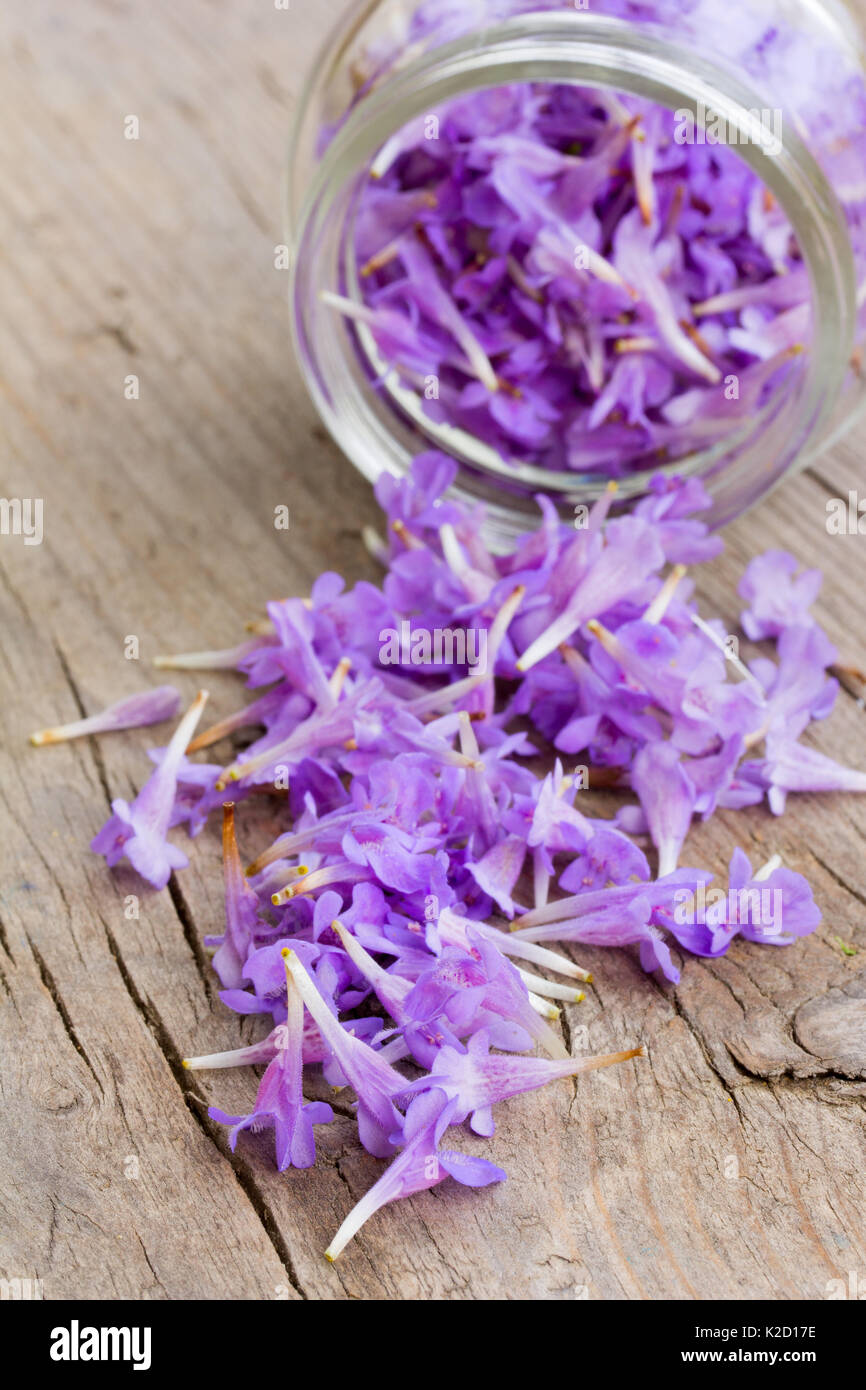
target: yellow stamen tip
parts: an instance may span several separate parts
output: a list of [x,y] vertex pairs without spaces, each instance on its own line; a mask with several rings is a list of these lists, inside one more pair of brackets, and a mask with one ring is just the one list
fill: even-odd
[[296,953],[290,948],[286,947],[281,951],[281,955],[284,960],[290,959]]
[[189,1060],[184,1058],[182,1061],[182,1067],[185,1069],[190,1069],[190,1065]]
[[325,1259],[330,1263],[334,1263],[336,1257],[329,1250],[325,1250],[324,1255]]

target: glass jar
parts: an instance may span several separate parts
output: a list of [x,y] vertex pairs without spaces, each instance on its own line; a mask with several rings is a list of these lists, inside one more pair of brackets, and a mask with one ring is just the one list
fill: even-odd
[[[360,0],[341,17],[308,81],[299,109],[291,148],[288,194],[293,265],[291,307],[297,357],[317,408],[339,447],[368,479],[405,473],[415,455],[434,446],[448,451],[460,464],[454,493],[487,506],[488,543],[500,551],[539,519],[535,494],[546,493],[566,517],[601,494],[608,481],[603,472],[556,471],[504,455],[470,434],[428,419],[421,394],[389,375],[364,324],[333,309],[333,295],[358,302],[363,298],[353,240],[359,198],[395,136],[409,125],[466,93],[520,83],[568,84],[647,99],[677,113],[694,113],[696,130],[706,129],[707,112],[724,122],[728,138],[787,216],[808,272],[811,301],[811,339],[771,403],[709,447],[662,465],[661,471],[701,476],[713,498],[712,524],[720,527],[762,497],[794,468],[803,467],[849,425],[866,402],[859,369],[866,328],[866,42],[852,9],[836,0],[617,0]],[[654,467],[619,479],[620,503],[642,496]]]

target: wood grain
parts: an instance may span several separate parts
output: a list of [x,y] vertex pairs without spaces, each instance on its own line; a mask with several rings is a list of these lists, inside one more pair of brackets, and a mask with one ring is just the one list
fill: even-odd
[[[205,1109],[247,1110],[254,1088],[248,1073],[185,1074],[180,1057],[236,1045],[252,1031],[220,1004],[200,940],[220,923],[219,843],[207,831],[171,894],[146,894],[132,873],[109,873],[86,849],[113,796],[133,794],[144,771],[147,732],[34,753],[24,742],[34,726],[69,720],[150,684],[156,652],[227,645],[268,598],[306,590],[322,568],[375,578],[359,530],[376,516],[369,490],[323,436],[289,355],[283,273],[274,269],[274,246],[284,239],[279,201],[287,119],[308,59],[335,5],[276,10],[267,0],[46,1],[0,15],[4,174],[0,187],[0,384],[4,432],[0,493],[44,498],[44,544],[0,537],[0,1038],[0,1276],[42,1278],[46,1298],[823,1299],[831,1279],[866,1278],[864,1119],[866,1097],[865,804],[861,798],[801,798],[782,821],[761,810],[722,816],[694,833],[693,857],[720,871],[738,842],[756,857],[777,851],[811,878],[826,918],[817,934],[785,952],[738,943],[717,963],[688,960],[677,990],[648,979],[628,952],[581,952],[597,979],[585,1005],[565,1010],[566,1040],[600,1051],[646,1042],[650,1058],[509,1103],[492,1142],[465,1141],[509,1170],[508,1184],[479,1193],[448,1184],[380,1214],[333,1267],[321,1257],[328,1238],[380,1169],[357,1145],[348,1116],[319,1131],[320,1160],[312,1173],[276,1174],[268,1141],[244,1136],[234,1157]],[[737,623],[736,578],[755,549],[780,544],[828,574],[818,613],[852,667],[865,664],[864,539],[827,536],[825,499],[863,488],[862,431],[730,530],[728,553],[703,580],[704,611]],[[863,690],[854,676],[816,742],[829,754],[865,766]],[[241,824],[246,849],[263,844],[270,810],[261,806]],[[233,707],[235,683],[214,679],[214,713]],[[290,532],[273,529],[274,507],[291,507]],[[140,140],[124,139],[124,119],[139,116]],[[140,378],[140,400],[124,399],[129,374]],[[140,660],[124,658],[127,637],[139,639]]]

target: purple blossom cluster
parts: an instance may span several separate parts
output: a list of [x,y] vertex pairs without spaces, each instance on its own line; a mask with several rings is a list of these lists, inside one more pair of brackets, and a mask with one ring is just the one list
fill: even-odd
[[[92,845],[112,866],[125,858],[157,889],[188,861],[169,833],[181,824],[195,837],[214,810],[223,812],[225,927],[208,941],[229,1008],[270,1021],[265,1039],[232,1053],[188,1060],[190,1068],[265,1065],[249,1114],[210,1113],[229,1127],[233,1148],[242,1130],[273,1127],[279,1168],[315,1162],[314,1128],[333,1119],[328,1103],[304,1100],[305,1069],[322,1068],[329,1084],[354,1090],[360,1142],[391,1165],[343,1224],[327,1252],[334,1258],[377,1207],[451,1177],[474,1187],[503,1179],[500,1168],[446,1146],[449,1130],[467,1121],[478,1136],[493,1133],[492,1107],[511,1095],[638,1055],[639,1047],[604,1057],[570,1057],[555,1027],[559,1002],[576,1002],[589,973],[549,944],[637,947],[643,967],[678,981],[680,951],[721,956],[735,935],[779,947],[814,929],[821,918],[806,880],[774,858],[755,869],[735,847],[728,886],[714,890],[711,874],[682,860],[692,819],[766,801],[780,815],[789,791],[866,790],[866,775],[843,768],[801,741],[810,724],[829,715],[838,687],[827,672],[836,652],[808,612],[820,580],[781,551],[756,558],[742,579],[743,629],[776,650],[747,662],[720,623],[700,617],[687,570],[722,549],[697,516],[709,501],[699,481],[659,477],[631,514],[613,517],[615,486],[571,529],[540,496],[541,525],[505,557],[491,557],[480,538],[482,517],[446,499],[457,466],[441,454],[417,458],[409,478],[380,480],[377,493],[389,530],[375,548],[387,570],[381,587],[322,574],[308,597],[269,603],[267,619],[236,649],[163,659],[163,667],[237,669],[253,699],[196,737],[206,694],[201,692],[165,748],[152,753],[154,772],[132,803],[120,800]],[[244,868],[235,837],[235,806],[259,791],[284,792],[286,829]],[[484,662],[418,664],[415,640],[392,647],[389,636],[406,625],[412,634],[483,632]],[[162,688],[149,709],[115,707],[86,731],[165,716],[172,704]],[[593,814],[592,782],[622,787],[623,803],[613,820]],[[199,762],[198,753],[235,737],[230,760]],[[552,746],[555,751],[540,774],[529,764]]]
[[[419,117],[388,140],[373,161],[352,219],[356,272],[328,299],[356,324],[358,349],[376,383],[439,444],[477,460],[479,443],[506,460],[559,470],[619,477],[736,440],[797,387],[813,328],[807,270],[783,208],[735,147],[748,140],[774,159],[791,132],[809,148],[843,209],[855,265],[859,324],[849,386],[861,375],[866,306],[866,81],[853,33],[818,7],[769,0],[595,0],[589,10],[571,0],[419,0],[391,16],[393,22],[357,61],[353,111],[407,61],[461,39],[480,43],[485,29],[535,14],[541,30],[548,15],[562,37],[602,22],[632,38],[637,31],[674,46],[688,70],[691,55],[751,87],[753,128],[733,131],[714,111],[672,111],[630,94],[536,81],[466,93]],[[321,132],[325,145],[342,122]]]
[[689,143],[675,113],[640,98],[573,86],[526,83],[468,94],[401,131],[381,151],[360,200],[354,238],[362,298],[330,297],[376,344],[382,388],[390,386],[386,366],[417,394],[428,421],[462,430],[511,461],[617,477],[708,448],[768,407],[809,342],[811,317],[807,272],[786,216],[754,171],[731,148],[715,143]]

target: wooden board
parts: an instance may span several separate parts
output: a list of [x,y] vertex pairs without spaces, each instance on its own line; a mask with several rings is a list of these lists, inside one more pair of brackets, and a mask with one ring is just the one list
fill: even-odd
[[[598,983],[564,1021],[599,1052],[646,1042],[651,1059],[510,1102],[490,1144],[466,1144],[507,1168],[509,1183],[477,1193],[448,1184],[380,1214],[333,1267],[321,1255],[331,1234],[380,1169],[356,1144],[348,1115],[319,1131],[320,1160],[313,1173],[276,1173],[267,1140],[245,1137],[233,1158],[205,1109],[248,1110],[255,1082],[249,1073],[186,1074],[181,1056],[235,1046],[253,1034],[219,1002],[200,938],[220,925],[219,843],[206,832],[172,894],[144,894],[133,873],[109,874],[87,848],[113,797],[131,795],[142,779],[147,732],[34,753],[24,742],[33,727],[70,719],[152,684],[156,652],[228,645],[267,598],[305,592],[321,569],[374,578],[359,530],[377,514],[368,488],[327,441],[302,388],[288,345],[284,273],[274,269],[287,119],[307,62],[336,5],[274,7],[266,0],[44,1],[0,14],[4,174],[0,186],[0,380],[4,434],[0,494],[44,498],[44,544],[0,537],[0,1277],[42,1279],[46,1298],[235,1298],[820,1299],[852,1270],[866,1280],[864,1120],[866,1097],[865,800],[804,797],[779,821],[762,810],[723,816],[694,834],[693,857],[720,871],[738,842],[757,858],[777,851],[811,878],[826,918],[817,934],[786,952],[738,943],[716,964],[689,960],[677,990],[646,977],[628,952],[582,952]],[[863,486],[864,430],[730,531],[728,555],[703,580],[704,611],[737,623],[736,579],[754,550],[780,544],[828,574],[818,613],[852,666],[865,663],[864,539],[827,536],[825,500]],[[817,741],[827,753],[864,767],[864,706],[855,679]],[[233,707],[236,684],[219,676],[211,684],[214,714]],[[263,843],[264,829],[243,818],[243,849]],[[274,507],[291,507],[291,530],[274,530]],[[140,139],[124,139],[126,116],[139,117]],[[140,400],[124,398],[128,375],[140,378]],[[139,661],[124,657],[127,637],[138,638]]]

